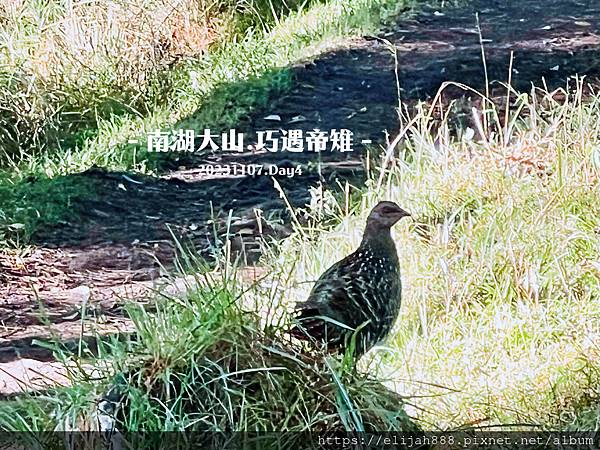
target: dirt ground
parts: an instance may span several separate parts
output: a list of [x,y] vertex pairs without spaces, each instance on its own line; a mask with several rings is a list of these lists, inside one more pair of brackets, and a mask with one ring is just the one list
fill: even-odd
[[[264,237],[283,238],[289,234],[289,215],[271,176],[207,176],[198,168],[203,164],[257,164],[291,168],[301,165],[304,174],[295,177],[275,176],[292,206],[303,206],[310,198],[309,188],[320,182],[333,186],[340,179],[360,183],[363,179],[364,139],[385,146],[386,133],[393,138],[399,127],[395,109],[398,104],[397,74],[402,101],[409,103],[433,98],[443,81],[456,80],[482,91],[485,87],[481,42],[484,48],[489,79],[494,87],[507,80],[511,51],[514,55],[511,84],[518,90],[530,90],[532,82],[552,88],[563,87],[568,76],[585,74],[592,83],[600,76],[600,3],[596,1],[552,0],[493,1],[483,0],[452,8],[426,9],[410,19],[402,18],[389,25],[379,36],[348,39],[344,45],[294,68],[294,88],[271,103],[268,109],[256,111],[240,123],[238,130],[255,137],[257,131],[276,128],[310,130],[350,129],[354,134],[354,152],[326,152],[318,166],[315,153],[274,153],[252,150],[242,153],[218,153],[194,160],[157,178],[92,169],[73,176],[92,184],[96,195],[76,207],[85,213],[76,220],[40,232],[34,239],[34,247],[24,254],[0,254],[0,381],[0,396],[22,389],[24,384],[13,382],[52,361],[52,353],[33,345],[34,340],[59,336],[64,342],[92,334],[93,328],[108,333],[128,332],[130,325],[122,316],[120,306],[122,298],[138,298],[163,283],[164,266],[168,268],[174,256],[173,235],[196,246],[202,254],[211,255],[217,241],[225,237],[230,210],[232,246],[250,264],[256,262],[261,251],[257,239]],[[82,304],[86,312],[85,327],[81,324]],[[464,94],[456,89],[446,95],[457,97]],[[272,114],[279,115],[280,121],[273,121]]]

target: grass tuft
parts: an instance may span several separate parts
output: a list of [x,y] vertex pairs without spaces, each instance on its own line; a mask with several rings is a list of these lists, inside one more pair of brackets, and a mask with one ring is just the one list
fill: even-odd
[[[206,445],[222,445],[241,436],[229,432],[242,431],[260,434],[247,437],[260,449],[283,440],[286,447],[299,445],[304,437],[299,432],[363,431],[383,429],[413,431],[419,429],[403,411],[403,399],[370,376],[354,371],[350,365],[319,354],[310,356],[300,352],[298,346],[283,336],[279,314],[268,317],[261,313],[266,304],[253,306],[259,294],[256,287],[247,289],[235,280],[211,273],[186,277],[186,294],[170,295],[159,293],[149,305],[130,304],[127,310],[136,328],[135,339],[115,342],[98,350],[104,357],[94,363],[94,377],[89,371],[73,372],[73,386],[40,398],[29,398],[30,405],[50,404],[53,411],[43,424],[44,429],[95,431],[103,420],[109,420],[120,431],[167,431],[212,432],[196,436]],[[24,425],[22,404],[6,403],[0,407],[0,418],[10,430],[31,431]],[[154,445],[161,436],[147,434],[143,445]],[[101,397],[109,400],[109,407],[99,407]],[[284,435],[265,432],[282,430],[291,432]],[[105,418],[108,409],[110,420]]]
[[451,121],[454,116],[465,109],[463,105],[423,104],[405,118],[404,138],[372,163],[371,180],[359,195],[319,195],[326,200],[322,210],[338,224],[332,229],[323,227],[321,214],[315,214],[312,226],[284,242],[272,267],[295,265],[287,291],[294,300],[306,298],[313,279],[359,244],[365,217],[378,200],[393,200],[412,213],[415,221],[395,227],[404,283],[402,314],[392,339],[365,364],[403,395],[418,398],[409,411],[430,427],[450,429],[472,425],[526,424],[543,429],[561,429],[588,424],[596,429],[598,389],[600,297],[598,187],[600,166],[595,162],[599,142],[600,98],[581,80],[574,80],[567,89],[549,93],[537,89],[519,96],[509,112],[510,130],[498,119],[504,115],[493,103],[487,106],[491,118],[481,135],[466,133]]

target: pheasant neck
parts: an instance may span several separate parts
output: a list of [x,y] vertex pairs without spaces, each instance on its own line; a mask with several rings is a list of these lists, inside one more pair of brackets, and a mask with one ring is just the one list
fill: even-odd
[[361,247],[367,246],[372,248],[373,250],[382,251],[388,251],[391,249],[395,249],[395,245],[391,235],[390,227],[383,227],[376,224],[368,224],[364,232],[363,238],[361,243]]

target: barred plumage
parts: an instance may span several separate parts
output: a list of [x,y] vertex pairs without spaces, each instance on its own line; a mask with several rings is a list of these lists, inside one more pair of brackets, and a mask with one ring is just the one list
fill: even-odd
[[317,280],[307,300],[297,305],[298,323],[290,332],[294,337],[327,346],[328,350],[335,351],[346,349],[350,344],[352,336],[356,335],[355,348],[355,356],[359,357],[388,335],[396,319],[400,308],[401,298],[401,283],[398,257],[390,229],[400,218],[411,215],[392,202],[379,202],[371,212],[368,218],[361,244],[356,251],[333,265]]

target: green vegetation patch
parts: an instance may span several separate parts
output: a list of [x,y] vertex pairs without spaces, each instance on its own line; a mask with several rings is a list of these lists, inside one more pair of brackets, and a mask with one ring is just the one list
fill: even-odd
[[[174,167],[181,155],[146,153],[146,136],[157,129],[170,130],[177,128],[222,129],[234,127],[254,110],[263,107],[292,85],[289,64],[318,53],[341,37],[377,28],[383,19],[406,4],[385,0],[335,0],[324,2],[218,2],[204,10],[194,2],[183,2],[174,9],[158,0],[149,3],[119,2],[73,4],[71,11],[58,4],[29,1],[5,7],[6,24],[0,46],[0,99],[3,106],[0,110],[0,183],[10,189],[29,176],[52,178],[84,171],[93,166],[153,174]],[[10,237],[13,242],[35,234],[35,224],[52,222],[56,216],[24,218],[11,196],[0,197],[0,210],[4,211],[4,222],[22,223],[28,228],[18,237]]]
[[[252,448],[268,448],[282,439],[285,448],[295,447],[306,437],[298,432],[342,430],[371,431],[380,429],[414,431],[418,429],[403,410],[403,400],[375,379],[355,371],[349,361],[338,361],[323,354],[309,355],[298,353],[299,347],[291,343],[281,332],[284,321],[281,314],[264,315],[268,300],[259,286],[244,289],[236,280],[209,273],[187,278],[187,294],[175,296],[160,294],[145,307],[137,303],[127,306],[137,332],[131,340],[116,340],[101,342],[92,366],[87,365],[89,354],[85,349],[79,353],[87,356],[77,360],[85,369],[71,371],[73,386],[37,396],[0,403],[0,420],[5,430],[24,431],[59,429],[95,430],[98,422],[110,423],[121,431],[160,431],[213,432],[204,437],[214,445],[236,437],[227,433],[238,431],[264,432],[282,430],[290,433],[263,436]],[[68,354],[59,352],[69,367],[76,367]],[[34,414],[39,420],[30,423],[24,414]],[[53,411],[49,414],[38,405],[45,405]],[[251,303],[252,298],[261,300],[261,305]],[[147,439],[161,439],[151,435]]]
[[79,205],[82,203],[78,200],[92,196],[94,192],[92,181],[85,178],[73,176],[50,178],[43,176],[36,177],[32,176],[16,181],[7,179],[0,183],[0,246],[17,246],[28,242],[34,232],[42,227],[59,224],[67,224],[71,220],[76,220],[81,211]]

